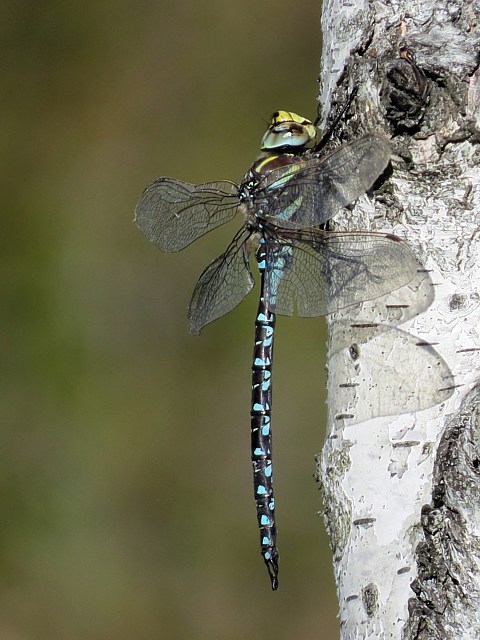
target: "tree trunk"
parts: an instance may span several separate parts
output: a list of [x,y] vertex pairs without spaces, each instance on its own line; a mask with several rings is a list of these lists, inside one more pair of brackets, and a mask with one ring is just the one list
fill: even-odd
[[480,387],[480,149],[480,72],[478,68],[480,45],[480,3],[442,0],[436,2],[348,3],[326,0],[323,12],[324,43],[320,98],[325,122],[331,121],[349,95],[353,100],[336,132],[337,140],[350,140],[367,131],[382,130],[392,141],[391,171],[351,210],[338,217],[337,228],[362,229],[394,233],[407,240],[428,273],[420,271],[416,281],[382,299],[334,315],[330,321],[329,356],[329,424],[325,447],[319,459],[319,479],[323,488],[325,521],[331,540],[340,607],[341,638],[480,638],[480,455],[478,442]]

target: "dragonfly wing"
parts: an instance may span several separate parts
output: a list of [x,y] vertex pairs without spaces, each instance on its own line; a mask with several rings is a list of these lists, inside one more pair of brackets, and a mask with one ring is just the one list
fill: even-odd
[[237,234],[225,253],[214,260],[202,273],[195,287],[189,307],[189,329],[192,334],[199,335],[204,326],[229,312],[242,301],[254,285],[254,280],[249,267],[249,245],[248,240],[251,234],[248,230],[242,229]]
[[258,190],[257,208],[263,212],[260,217],[278,226],[289,228],[302,228],[314,226],[324,223],[334,216],[342,206],[350,204],[371,187],[388,165],[390,158],[390,145],[387,139],[379,134],[372,133],[343,146],[324,158],[310,157],[272,171],[265,178],[265,182]]
[[164,177],[161,177],[152,182],[144,191],[135,209],[135,222],[148,239],[165,252],[179,251],[203,235],[232,219],[237,212],[238,204],[238,188],[234,183],[223,181],[195,185]]
[[281,240],[274,236],[266,242],[267,254],[264,297],[268,308],[273,312],[284,315],[314,316],[325,315],[361,302],[374,299],[408,284],[415,276],[419,266],[415,255],[407,244],[394,235],[370,233],[332,233],[316,231],[304,232],[283,231]]

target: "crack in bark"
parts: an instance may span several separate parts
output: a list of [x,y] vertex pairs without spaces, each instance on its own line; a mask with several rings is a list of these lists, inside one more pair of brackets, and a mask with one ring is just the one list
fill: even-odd
[[480,638],[480,619],[475,629],[469,623],[468,629],[445,627],[445,619],[451,619],[450,613],[454,610],[457,621],[462,618],[458,611],[465,610],[465,619],[472,620],[472,613],[480,611],[480,592],[476,587],[475,578],[480,560],[480,537],[468,530],[477,522],[480,511],[479,483],[480,475],[478,432],[480,411],[480,384],[467,397],[460,411],[451,417],[441,440],[434,472],[434,483],[431,503],[422,507],[422,524],[424,539],[416,549],[418,576],[410,586],[417,596],[409,601],[410,620],[405,630],[404,638],[428,639],[463,638]]

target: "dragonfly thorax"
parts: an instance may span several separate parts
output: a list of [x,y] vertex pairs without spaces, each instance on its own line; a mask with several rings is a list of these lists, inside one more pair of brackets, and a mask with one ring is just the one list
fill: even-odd
[[238,195],[240,201],[249,209],[255,207],[257,215],[264,213],[257,205],[266,197],[270,185],[269,176],[273,172],[286,165],[298,163],[298,155],[304,151],[306,146],[316,138],[316,129],[311,121],[293,112],[277,111],[272,116],[269,128],[263,136],[261,148],[265,153],[256,161],[245,175],[239,186]]
[[248,207],[256,207],[257,213],[261,213],[258,209],[258,203],[269,196],[269,188],[273,178],[275,181],[278,176],[278,170],[288,165],[298,165],[298,156],[290,153],[278,154],[269,153],[262,156],[256,161],[245,175],[239,186],[238,195],[240,201]]

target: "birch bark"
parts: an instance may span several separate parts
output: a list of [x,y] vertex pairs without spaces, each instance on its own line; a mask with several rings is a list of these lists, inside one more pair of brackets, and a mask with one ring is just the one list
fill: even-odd
[[[364,229],[394,233],[406,239],[429,273],[389,296],[330,318],[328,403],[328,433],[317,471],[323,489],[325,522],[331,539],[340,610],[341,638],[429,638],[480,639],[480,463],[479,438],[480,392],[480,3],[458,0],[375,2],[371,1],[325,0],[322,21],[324,40],[320,98],[325,122],[332,118],[354,87],[357,92],[337,134],[344,141],[371,130],[382,130],[392,141],[392,170],[379,188],[338,217],[337,228]],[[404,47],[414,54],[417,67],[399,53]],[[427,88],[418,87],[423,76]]]

